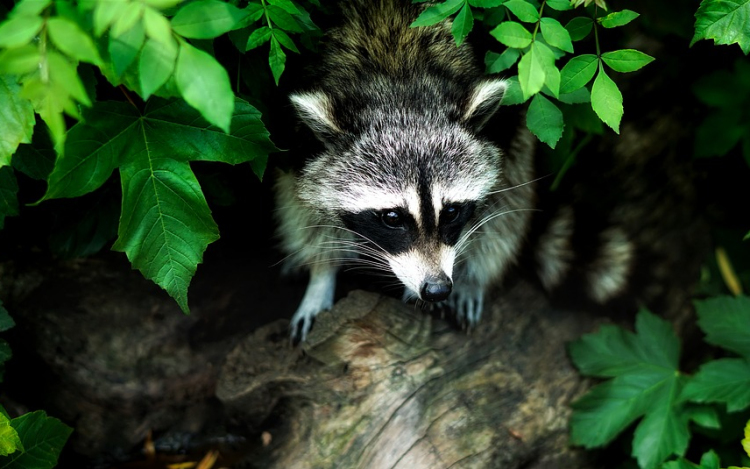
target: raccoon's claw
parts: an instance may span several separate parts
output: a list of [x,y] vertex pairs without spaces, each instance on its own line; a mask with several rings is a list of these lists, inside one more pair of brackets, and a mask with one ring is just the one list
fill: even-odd
[[295,344],[306,341],[308,334],[312,328],[316,316],[322,311],[332,308],[335,286],[335,269],[316,269],[311,271],[310,280],[301,303],[291,320],[290,328],[291,330],[290,336],[293,344]]
[[477,324],[481,317],[483,309],[483,293],[480,289],[479,291],[469,293],[456,291],[448,298],[447,302],[455,312],[457,321],[462,328],[469,329]]

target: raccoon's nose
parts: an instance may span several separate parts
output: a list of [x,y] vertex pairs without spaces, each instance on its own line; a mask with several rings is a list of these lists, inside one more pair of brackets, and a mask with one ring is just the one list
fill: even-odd
[[452,283],[445,275],[440,278],[432,278],[427,280],[423,285],[421,291],[422,300],[433,302],[443,301],[448,297],[452,290]]

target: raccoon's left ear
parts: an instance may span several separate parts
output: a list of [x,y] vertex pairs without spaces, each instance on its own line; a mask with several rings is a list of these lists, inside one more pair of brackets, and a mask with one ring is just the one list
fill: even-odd
[[312,92],[295,93],[290,95],[290,99],[297,111],[299,117],[316,135],[321,141],[325,142],[335,135],[342,132],[335,120],[332,100],[328,95],[321,91],[314,91]]
[[463,120],[478,130],[482,128],[497,110],[508,86],[507,81],[497,78],[487,78],[476,83],[470,92],[463,117]]

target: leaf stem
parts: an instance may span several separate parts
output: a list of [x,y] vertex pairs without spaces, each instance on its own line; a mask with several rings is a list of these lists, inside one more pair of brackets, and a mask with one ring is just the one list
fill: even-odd
[[541,5],[538,14],[540,19],[536,22],[535,27],[533,33],[533,40],[535,40],[536,35],[540,26],[541,20],[543,13],[544,8],[546,4],[546,0],[544,0]]
[[564,176],[575,160],[576,157],[585,146],[590,142],[592,138],[591,134],[586,133],[579,142],[575,148],[569,153],[563,165],[558,172],[550,188],[551,191],[555,191],[559,186]]
[[593,19],[593,24],[595,40],[596,51],[597,53],[597,57],[601,62],[601,53],[598,33],[597,22],[597,18],[598,6],[595,4]]
[[138,108],[132,99],[127,91],[127,90],[123,85],[119,85],[118,87],[124,95],[126,98],[134,108],[138,109]]
[[268,27],[268,28],[272,30],[273,28],[270,18],[270,16],[267,9],[266,0],[261,0],[261,3],[263,7],[264,13]]

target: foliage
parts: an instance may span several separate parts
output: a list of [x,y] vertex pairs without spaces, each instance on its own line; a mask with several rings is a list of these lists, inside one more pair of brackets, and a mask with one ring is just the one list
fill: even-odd
[[693,430],[691,423],[699,428],[717,430],[722,428],[721,416],[724,409],[731,413],[750,409],[750,298],[741,297],[718,297],[696,302],[700,328],[706,333],[706,342],[738,355],[734,358],[721,358],[704,363],[693,376],[679,370],[680,346],[669,323],[646,311],[641,311],[637,317],[635,334],[616,326],[604,326],[598,332],[586,336],[570,345],[570,357],[584,375],[608,379],[594,387],[575,404],[571,422],[572,443],[590,448],[603,446],[611,442],[637,420],[641,419],[635,428],[632,444],[632,454],[642,469],[661,468],[666,469],[719,467],[719,457],[713,452],[705,453],[698,466],[684,459]]
[[[59,455],[72,430],[57,419],[49,417],[42,411],[31,412],[12,419],[8,415],[4,408],[0,405],[0,468],[17,469],[47,469],[55,466]],[[4,332],[16,325],[0,302],[0,332]],[[0,339],[0,382],[4,368],[4,364],[12,355],[6,340]]]

